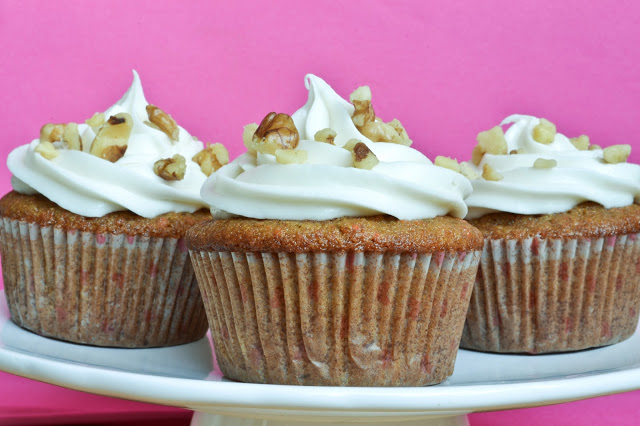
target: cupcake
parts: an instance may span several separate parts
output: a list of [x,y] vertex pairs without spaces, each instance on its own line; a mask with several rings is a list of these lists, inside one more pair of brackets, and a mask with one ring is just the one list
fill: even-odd
[[134,73],[133,83],[122,99],[103,113],[97,113],[84,124],[48,124],[42,127],[39,138],[12,151],[7,162],[12,175],[13,190],[0,200],[0,245],[5,291],[12,319],[18,325],[40,335],[82,344],[132,348],[156,347],[181,344],[201,339],[207,331],[206,316],[183,236],[188,228],[211,217],[199,194],[200,187],[212,170],[229,160],[220,144],[205,147],[163,111],[145,100],[138,74]]
[[481,233],[461,219],[467,212],[463,199],[472,191],[469,181],[460,174],[432,164],[425,156],[408,146],[411,142],[398,120],[384,123],[374,115],[369,87],[361,87],[352,94],[353,105],[340,97],[321,79],[310,74],[304,79],[310,94],[307,104],[292,115],[270,113],[260,124],[245,128],[245,142],[249,151],[212,175],[205,183],[200,194],[210,204],[214,220],[198,224],[187,232],[187,242],[207,311],[217,362],[226,377],[244,382],[303,385],[354,386],[420,386],[441,382],[452,373],[482,245]]
[[547,120],[514,114],[503,121],[501,126],[511,125],[506,132],[499,126],[479,134],[472,161],[477,165],[472,194],[466,201],[469,208],[468,218],[485,236],[483,253],[462,338],[461,347],[483,351],[526,353],[532,354],[571,351],[613,344],[629,338],[637,327],[640,303],[640,207],[636,204],[640,199],[640,166],[625,162],[630,152],[630,145],[614,145],[604,149],[590,143],[587,135],[570,139],[556,132],[555,126]]

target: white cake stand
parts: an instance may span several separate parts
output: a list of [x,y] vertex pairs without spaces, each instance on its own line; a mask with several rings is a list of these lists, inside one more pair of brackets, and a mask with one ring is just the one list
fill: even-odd
[[520,355],[497,355],[461,350],[458,355],[454,374],[445,382],[436,386],[413,388],[356,388],[287,386],[238,383],[224,379],[212,360],[209,339],[172,348],[131,350],[81,346],[40,337],[18,327],[10,321],[4,293],[0,292],[0,369],[10,373],[69,388],[107,396],[186,408],[196,411],[191,425],[258,426],[296,426],[310,423],[321,424],[371,423],[413,425],[467,425],[466,413],[538,406],[633,390],[640,388],[640,331],[625,342],[608,347],[574,353],[532,356]]

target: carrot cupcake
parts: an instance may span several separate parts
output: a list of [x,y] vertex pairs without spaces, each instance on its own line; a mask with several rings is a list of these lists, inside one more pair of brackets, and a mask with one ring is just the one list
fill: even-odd
[[467,212],[463,199],[472,191],[469,181],[458,173],[434,165],[423,155],[408,146],[411,142],[398,120],[386,124],[374,115],[369,87],[358,88],[351,96],[352,104],[344,100],[319,78],[309,74],[305,79],[310,94],[307,104],[292,115],[269,113],[260,125],[246,126],[244,139],[249,151],[211,176],[202,187],[202,198],[210,204],[215,220],[198,224],[187,233],[187,240],[207,311],[218,363],[226,377],[249,382],[306,385],[366,386],[419,386],[441,382],[452,373],[482,243],[481,234],[461,219]]
[[122,99],[103,113],[97,113],[84,124],[48,124],[42,127],[39,139],[15,149],[7,158],[14,190],[0,199],[0,246],[5,290],[12,318],[15,323],[38,334],[77,343],[121,347],[151,347],[181,344],[203,338],[207,328],[205,314],[183,237],[188,227],[210,218],[198,190],[212,170],[229,160],[221,145],[205,147],[159,108],[148,104],[135,71],[133,83]]
[[478,135],[479,145],[474,149],[473,161],[477,166],[477,179],[472,180],[474,191],[466,201],[469,207],[468,219],[485,234],[485,243],[481,263],[470,306],[461,346],[482,351],[541,353],[569,351],[614,344],[631,336],[637,326],[640,303],[640,207],[636,204],[640,199],[640,166],[625,162],[630,152],[630,145],[616,145],[605,148],[590,144],[587,136],[570,139],[556,132],[555,126],[547,120],[529,116],[515,115],[505,119],[500,126],[512,124],[506,132],[499,126]]

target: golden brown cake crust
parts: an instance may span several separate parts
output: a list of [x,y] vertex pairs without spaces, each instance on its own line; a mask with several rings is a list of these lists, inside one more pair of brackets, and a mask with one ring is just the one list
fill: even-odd
[[139,216],[129,211],[122,211],[110,213],[102,217],[86,217],[75,214],[58,206],[40,194],[32,195],[25,195],[12,191],[0,199],[0,216],[12,219],[35,223],[41,226],[51,226],[68,230],[73,229],[87,232],[116,234],[139,235],[162,238],[181,238],[189,228],[197,223],[211,219],[211,215],[208,210],[202,209],[194,213],[168,213],[150,219]]
[[464,220],[450,217],[439,217],[427,220],[402,221],[388,216],[363,217],[345,217],[324,221],[263,220],[243,218],[216,220],[200,223],[189,230],[187,234],[187,244],[193,250],[216,251],[291,252],[289,253],[358,251],[369,252],[410,252],[423,253],[439,251],[461,251],[480,250],[483,245],[483,235]]
[[544,238],[594,238],[640,232],[640,205],[634,204],[625,207],[606,209],[602,205],[591,202],[585,202],[566,212],[553,214],[539,215],[524,215],[502,212],[489,214],[469,221],[491,239],[517,239],[538,236]]

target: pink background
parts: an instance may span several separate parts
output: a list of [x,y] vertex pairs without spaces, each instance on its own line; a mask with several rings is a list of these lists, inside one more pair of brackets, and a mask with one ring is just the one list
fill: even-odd
[[[47,2],[5,0],[0,3],[0,38],[3,42],[0,58],[0,114],[3,124],[2,159],[14,148],[34,139],[45,122],[81,121],[115,103],[130,84],[132,67],[139,71],[148,100],[171,113],[177,122],[205,141],[225,142],[234,156],[241,152],[242,125],[260,120],[269,110],[291,113],[306,101],[303,74],[312,72],[322,77],[345,97],[360,84],[371,85],[377,114],[384,119],[400,118],[419,149],[432,158],[440,153],[467,160],[477,132],[492,127],[508,114],[525,113],[546,117],[557,124],[558,130],[572,137],[585,132],[597,144],[630,143],[634,148],[630,160],[640,162],[640,145],[637,140],[640,105],[640,80],[638,76],[640,29],[640,5],[637,1],[597,2],[548,0],[535,2],[493,1],[440,1],[395,3],[375,1],[321,2],[196,2],[166,5],[159,1]],[[67,391],[0,373],[0,417],[42,413],[72,413],[76,406],[112,419],[104,413],[133,413],[137,419],[159,413],[187,419],[184,413]],[[640,393],[634,392],[557,406],[471,416],[472,425],[563,423],[569,425],[600,423],[637,425]],[[0,168],[0,192],[8,192],[10,175],[5,167]]]

